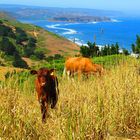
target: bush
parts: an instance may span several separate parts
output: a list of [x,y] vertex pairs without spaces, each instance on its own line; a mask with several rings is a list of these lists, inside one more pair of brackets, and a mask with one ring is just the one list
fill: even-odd
[[34,51],[34,56],[35,54],[36,58],[41,60],[45,58],[45,54],[43,50],[39,48]]
[[17,51],[15,47],[12,42],[10,42],[9,38],[5,37],[3,37],[1,42],[0,43],[0,50],[4,52],[5,52],[6,55],[12,55],[16,52],[17,54]]
[[86,46],[81,46],[80,49],[80,53],[81,53],[83,57],[90,57],[90,49]]
[[45,59],[48,61],[50,61],[54,60],[54,57],[53,56],[49,56]]
[[1,24],[3,25],[1,25],[0,26],[0,36],[5,36],[13,38],[15,38],[15,35],[10,27],[4,25],[1,23],[0,24]]
[[54,59],[59,59],[63,58],[63,56],[59,54],[55,54],[54,57]]
[[12,64],[13,64],[14,67],[25,68],[29,68],[27,63],[22,59],[21,58],[18,54],[15,54],[14,56],[14,60]]
[[25,48],[24,46],[24,50],[23,54],[25,57],[29,57],[34,54],[34,49],[30,47],[26,46]]
[[127,49],[123,48],[123,54],[125,55],[129,55],[129,53]]
[[0,24],[3,24],[2,20],[0,20]]

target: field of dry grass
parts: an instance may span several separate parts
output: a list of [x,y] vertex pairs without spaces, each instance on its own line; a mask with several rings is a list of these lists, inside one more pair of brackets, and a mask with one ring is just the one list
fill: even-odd
[[46,124],[42,124],[41,118],[40,107],[37,101],[33,81],[35,76],[31,76],[25,80],[22,84],[19,84],[18,77],[10,78],[0,84],[0,96],[1,94],[0,103],[0,139],[5,140],[50,140],[129,140],[127,139],[140,140],[140,85],[139,64],[137,60],[128,60],[128,62],[119,65],[106,72],[106,74],[102,77],[92,77],[89,79],[79,81],[75,80],[71,80],[63,79],[59,76],[59,87],[60,91],[58,103],[55,109],[53,110],[49,108],[49,111]]

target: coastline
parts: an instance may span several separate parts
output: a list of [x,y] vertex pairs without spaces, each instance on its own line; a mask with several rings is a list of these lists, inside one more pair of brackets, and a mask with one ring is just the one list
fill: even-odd
[[131,44],[134,43],[135,43],[137,33],[138,34],[140,34],[140,29],[138,28],[140,23],[140,20],[128,19],[119,19],[112,18],[110,22],[93,22],[83,23],[75,22],[77,23],[63,22],[49,22],[46,20],[19,20],[24,22],[33,24],[41,27],[47,30],[57,34],[68,39],[69,40],[76,43],[76,44],[80,45],[84,44],[85,46],[88,41],[93,42],[97,42],[95,43],[100,45],[98,46],[104,46],[108,44],[114,44],[117,42],[121,48],[125,48],[129,50],[130,52],[131,48]]

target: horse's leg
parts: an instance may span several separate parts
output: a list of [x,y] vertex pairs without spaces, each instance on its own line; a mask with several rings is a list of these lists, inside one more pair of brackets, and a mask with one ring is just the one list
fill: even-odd
[[84,74],[86,80],[87,79],[89,78],[89,74],[87,73]]
[[40,104],[42,104],[43,100],[42,102],[42,92],[38,91],[37,92],[37,98]]
[[58,98],[57,91],[52,92],[54,93],[54,94],[51,100],[51,108],[53,109],[55,106],[57,102]]
[[48,111],[48,103],[46,101],[45,106],[45,112],[44,116],[45,118],[43,119],[46,119],[46,115]]
[[81,80],[82,72],[80,71],[78,71],[78,80],[80,81]]
[[70,78],[71,72],[69,71],[67,71],[67,75],[68,81]]
[[45,123],[46,115],[46,111],[45,102],[42,102],[41,107],[42,118],[42,122]]

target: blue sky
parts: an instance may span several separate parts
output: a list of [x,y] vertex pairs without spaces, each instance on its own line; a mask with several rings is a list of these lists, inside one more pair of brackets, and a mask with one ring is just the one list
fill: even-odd
[[0,4],[14,4],[31,5],[39,6],[54,7],[63,7],[68,8],[66,7],[81,8],[86,8],[97,9],[114,10],[122,11],[135,12],[140,11],[140,0],[0,0]]

